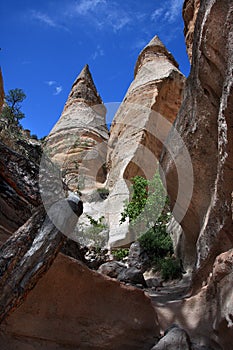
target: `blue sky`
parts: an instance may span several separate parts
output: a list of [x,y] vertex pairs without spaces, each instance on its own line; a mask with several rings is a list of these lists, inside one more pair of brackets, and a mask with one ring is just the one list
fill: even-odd
[[47,135],[60,116],[73,82],[85,64],[88,63],[97,89],[105,103],[122,101],[132,79],[137,56],[144,46],[157,34],[177,60],[183,73],[187,76],[190,68],[185,48],[183,32],[182,8],[183,0],[95,0],[9,0],[0,2],[1,43],[0,62],[3,74],[5,91],[16,88],[22,88],[27,96],[21,107],[26,116],[22,123],[24,127],[29,129],[40,137]]

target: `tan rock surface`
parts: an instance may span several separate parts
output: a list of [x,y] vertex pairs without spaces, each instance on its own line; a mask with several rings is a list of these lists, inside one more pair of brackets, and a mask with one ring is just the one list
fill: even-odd
[[104,165],[106,157],[107,149],[106,142],[108,139],[108,132],[105,120],[105,108],[94,84],[88,65],[86,65],[77,78],[74,83],[60,118],[50,133],[47,140],[47,151],[50,155],[51,159],[61,167],[65,173],[66,180],[73,189],[95,186],[97,182],[104,183],[106,174]]
[[137,175],[142,175],[149,179],[154,175],[156,168],[156,160],[160,156],[162,144],[166,137],[175,118],[181,104],[182,92],[185,79],[178,69],[178,64],[156,35],[147,46],[142,50],[137,61],[135,69],[135,78],[128,90],[125,98],[115,116],[111,127],[107,160],[107,164],[109,169],[109,174],[107,182],[107,187],[111,189],[107,209],[109,212],[110,236],[110,244],[116,246],[128,244],[136,238],[128,233],[128,224],[126,223],[119,226],[119,223],[123,209],[124,201],[129,199],[129,182],[131,178]]
[[[174,125],[180,134],[191,156],[194,174],[194,186],[193,193],[189,207],[182,207],[182,203],[178,203],[179,210],[173,213],[176,219],[188,209],[187,213],[181,223],[185,236],[185,243],[186,265],[194,265],[196,261],[198,270],[196,281],[200,285],[207,276],[212,267],[215,257],[222,252],[231,248],[233,243],[232,205],[233,177],[233,149],[232,145],[233,135],[232,113],[233,109],[232,65],[233,59],[233,41],[232,37],[233,27],[233,4],[230,0],[223,1],[217,0],[215,1],[206,1],[202,3],[199,10],[194,38],[194,53],[192,70],[187,82],[184,94],[184,100]],[[175,163],[168,152],[164,150],[161,162],[165,172],[168,190],[172,205],[176,202],[178,183]],[[167,141],[168,146],[173,150],[176,163],[182,162],[182,150],[176,143],[176,136],[172,130]],[[183,199],[187,193],[183,191]],[[184,166],[183,177],[186,171]]]
[[31,292],[24,303],[11,315],[1,327],[0,341],[2,350],[25,349],[47,350],[57,349],[61,350],[66,349],[110,349],[114,350],[131,349],[148,349],[155,343],[155,339],[158,334],[158,328],[155,313],[150,300],[142,291],[131,287],[126,287],[118,282],[88,269],[86,266],[75,260],[59,254],[51,268]]
[[185,0],[184,3],[183,8],[183,12],[184,26],[185,24],[184,30],[187,52],[189,57],[190,63],[192,60],[192,56],[193,40],[195,25],[200,5],[200,0]]

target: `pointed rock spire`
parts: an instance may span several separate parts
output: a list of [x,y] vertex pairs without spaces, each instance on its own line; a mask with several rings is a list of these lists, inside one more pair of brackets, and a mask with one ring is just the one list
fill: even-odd
[[140,69],[146,62],[151,61],[156,59],[156,55],[159,58],[164,58],[171,62],[176,68],[180,68],[173,56],[166,48],[157,35],[146,45],[146,46],[141,52],[136,63],[134,74],[135,78]]
[[69,103],[74,101],[71,100],[80,101],[87,103],[89,106],[102,104],[102,100],[96,89],[94,82],[89,69],[89,66],[86,64],[76,79],[72,86],[72,88],[70,94],[68,98],[67,104],[71,104]]

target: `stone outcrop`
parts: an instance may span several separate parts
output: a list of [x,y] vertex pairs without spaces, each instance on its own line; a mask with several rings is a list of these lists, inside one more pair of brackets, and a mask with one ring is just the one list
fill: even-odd
[[107,162],[109,173],[106,186],[110,189],[110,193],[106,211],[109,213],[110,237],[109,245],[116,246],[125,245],[135,240],[135,236],[131,236],[128,232],[128,223],[119,224],[125,201],[129,199],[129,195],[130,179],[137,175],[145,176],[148,179],[152,178],[156,169],[156,161],[160,156],[162,145],[167,135],[179,109],[181,103],[183,86],[185,79],[178,69],[178,65],[173,57],[167,50],[156,35],[151,41],[141,52],[137,61],[135,69],[135,76],[134,80],[130,86],[122,103],[113,120],[110,135]]
[[110,349],[114,350],[127,349],[150,349],[155,342],[159,334],[156,316],[149,297],[143,292],[132,287],[126,287],[118,282],[88,269],[85,265],[69,257],[59,254],[50,269],[32,290],[23,304],[11,314],[1,326],[0,339],[1,349],[28,349],[30,343],[31,348],[38,350],[46,349],[50,350],[59,349],[94,349]]
[[[185,237],[184,244],[184,250],[186,257],[185,263],[192,266],[196,263],[197,272],[195,280],[196,289],[206,279],[212,267],[215,257],[219,254],[231,248],[233,244],[232,202],[233,182],[233,149],[232,145],[233,135],[233,78],[232,74],[233,50],[233,6],[232,1],[202,1],[198,14],[194,33],[192,67],[190,75],[187,81],[182,105],[174,125],[181,136],[189,152],[193,168],[194,178],[192,199],[188,207],[183,207],[182,200],[178,205],[174,215],[177,220],[188,209],[187,213],[181,222]],[[183,149],[176,145],[176,136],[173,129],[168,136],[167,144],[169,148],[173,150],[173,159],[168,152],[164,150],[161,160],[166,179],[168,192],[172,205],[175,204],[180,179],[177,178],[176,164],[183,162],[182,155]],[[182,177],[185,177],[186,170],[184,165]],[[186,195],[186,191],[183,191],[183,199]]]
[[33,209],[41,204],[38,181],[39,166],[18,153],[13,151],[2,143],[0,143],[0,189],[1,187],[0,196],[0,243],[2,243],[16,230],[27,221],[32,214]]
[[47,141],[46,149],[52,161],[58,164],[63,171],[66,181],[72,189],[94,188],[105,181],[106,174],[105,165],[107,149],[106,142],[108,139],[108,131],[106,125],[105,118],[106,110],[98,93],[94,84],[88,65],[86,65],[81,72],[73,84],[63,111],[60,118],[48,136]]
[[192,61],[192,56],[193,40],[195,25],[200,5],[200,0],[185,0],[184,2],[183,9],[184,29],[185,40],[186,42],[186,47],[188,55],[190,62]]
[[0,69],[0,113],[4,102],[4,91],[3,80],[1,68]]

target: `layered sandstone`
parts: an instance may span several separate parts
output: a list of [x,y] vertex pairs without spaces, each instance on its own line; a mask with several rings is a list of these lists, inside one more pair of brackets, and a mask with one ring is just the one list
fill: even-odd
[[41,349],[73,349],[111,349],[115,350],[126,349],[149,349],[155,343],[159,333],[156,315],[149,297],[142,291],[132,287],[127,287],[112,279],[90,270],[86,266],[71,258],[59,254],[50,269],[32,290],[23,304],[11,314],[1,326],[0,339],[1,349],[27,349],[32,348],[37,350]]
[[110,237],[110,244],[115,246],[128,244],[136,238],[128,233],[128,223],[119,224],[125,201],[129,199],[129,190],[131,178],[137,175],[141,175],[149,179],[154,175],[156,169],[157,159],[160,157],[162,145],[167,135],[179,109],[181,102],[183,88],[185,79],[178,69],[178,65],[172,55],[167,50],[156,35],[147,46],[142,50],[136,63],[134,80],[130,86],[122,103],[114,118],[111,129],[108,145],[107,165],[109,169],[109,173],[106,187],[110,188],[110,193],[106,211],[109,213]]
[[195,25],[200,5],[200,0],[185,0],[184,2],[183,9],[184,29],[185,40],[186,42],[186,47],[188,55],[190,62],[192,61],[192,56],[193,40]]
[[10,237],[12,233],[25,223],[32,214],[33,209],[38,206],[41,202],[38,182],[39,166],[16,152],[12,150],[2,143],[0,143],[0,244]]
[[54,163],[58,164],[64,172],[64,177],[72,189],[81,189],[94,186],[98,183],[104,183],[106,174],[105,169],[105,161],[107,149],[106,142],[108,139],[108,131],[106,126],[105,117],[106,111],[100,96],[97,91],[92,78],[88,65],[86,65],[81,72],[73,84],[63,111],[60,118],[50,133],[47,139],[47,152]]
[[[192,266],[196,263],[198,271],[195,281],[199,283],[205,280],[212,267],[213,261],[217,255],[231,248],[233,244],[232,202],[233,182],[233,149],[232,145],[233,135],[233,83],[232,67],[233,59],[233,6],[232,1],[203,1],[199,9],[194,36],[192,70],[187,82],[182,106],[175,122],[175,127],[180,134],[190,154],[194,174],[193,193],[189,206],[184,207],[176,198],[180,179],[177,178],[176,164],[183,164],[183,148],[175,144],[176,136],[173,129],[168,136],[167,144],[173,151],[174,159],[165,149],[161,159],[166,178],[168,190],[172,205],[176,202],[175,218],[179,220],[188,208],[188,210],[181,223],[185,236],[184,250],[186,263]],[[186,170],[184,163],[183,173],[181,177],[185,177]],[[183,190],[183,199],[187,191]]]

